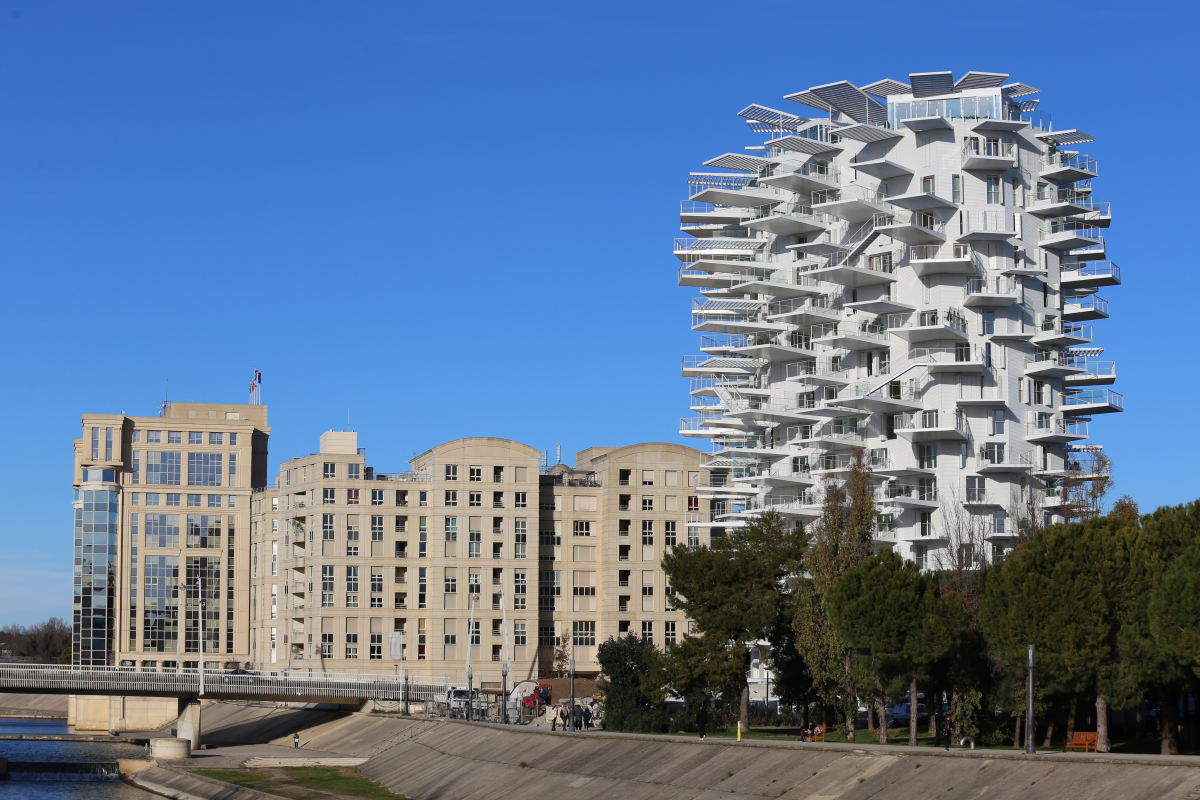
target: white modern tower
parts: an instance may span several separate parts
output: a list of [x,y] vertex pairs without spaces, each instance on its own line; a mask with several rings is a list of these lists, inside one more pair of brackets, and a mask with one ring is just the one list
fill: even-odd
[[[1108,318],[1108,306],[1096,290],[1121,283],[1102,236],[1111,219],[1109,204],[1091,199],[1098,164],[1074,148],[1093,139],[1079,130],[1054,130],[1038,107],[1037,90],[998,73],[912,73],[907,84],[888,78],[860,88],[842,80],[786,96],[814,119],[753,104],[740,112],[756,137],[752,146],[715,157],[688,178],[690,198],[681,205],[682,238],[676,240],[680,285],[700,288],[691,313],[703,354],[684,358],[694,416],[682,420],[682,435],[712,439],[711,473],[699,493],[710,505],[688,517],[691,526],[732,527],[769,507],[804,521],[819,516],[824,486],[844,480],[852,450],[862,448],[869,464],[879,512],[877,542],[932,568],[939,557],[993,558],[1012,547],[1014,509],[1035,510],[1039,523],[1058,519],[1064,477],[1088,478],[1098,445],[1088,443],[1091,416],[1122,411],[1113,362],[1098,360],[1091,321]],[[981,535],[966,547],[954,537],[965,519]]]

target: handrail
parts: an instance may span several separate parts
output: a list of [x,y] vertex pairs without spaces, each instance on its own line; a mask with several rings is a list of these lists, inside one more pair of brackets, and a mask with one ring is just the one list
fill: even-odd
[[953,244],[938,244],[910,245],[908,249],[908,258],[910,262],[916,260],[933,260],[970,259],[974,264],[980,260],[970,244],[955,243]]
[[1055,418],[1048,418],[1026,423],[1026,435],[1063,434],[1088,436],[1088,421],[1071,421]]
[[1073,390],[1064,393],[1063,406],[1070,405],[1109,404],[1124,409],[1123,395],[1108,389],[1091,389],[1087,390]]
[[1121,270],[1114,262],[1107,260],[1097,260],[1071,263],[1060,264],[1060,271],[1065,274],[1073,274],[1082,277],[1102,277],[1111,276],[1119,283],[1121,279]]
[[1064,299],[1064,311],[1074,308],[1081,310],[1093,310],[1106,315],[1109,315],[1109,303],[1098,295],[1093,294],[1084,296],[1069,296]]
[[1052,167],[1070,167],[1093,173],[1098,173],[1098,162],[1085,155],[1072,153],[1068,151],[1059,151],[1044,155],[1041,160],[1043,168]]

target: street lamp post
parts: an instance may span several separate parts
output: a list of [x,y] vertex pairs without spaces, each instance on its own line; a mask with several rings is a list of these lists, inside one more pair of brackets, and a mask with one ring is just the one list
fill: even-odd
[[1035,645],[1030,642],[1027,653],[1028,680],[1027,693],[1025,754],[1036,754],[1035,742],[1033,733],[1035,729],[1034,722],[1034,679]]

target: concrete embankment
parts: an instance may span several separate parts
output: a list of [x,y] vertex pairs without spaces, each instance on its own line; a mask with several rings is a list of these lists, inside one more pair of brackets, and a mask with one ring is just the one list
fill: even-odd
[[180,770],[158,766],[152,766],[131,776],[131,781],[136,785],[173,800],[279,800],[278,796],[264,793],[190,774]]
[[13,717],[67,719],[68,714],[68,695],[14,694],[0,694],[0,717]]

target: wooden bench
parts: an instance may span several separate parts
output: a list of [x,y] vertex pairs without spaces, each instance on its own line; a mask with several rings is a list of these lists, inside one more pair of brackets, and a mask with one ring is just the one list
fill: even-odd
[[810,739],[811,742],[825,742],[825,728],[822,726],[816,726]]
[[1098,732],[1082,732],[1076,731],[1071,738],[1066,740],[1064,744],[1064,750],[1077,750],[1082,749],[1085,753],[1090,752],[1097,752]]

